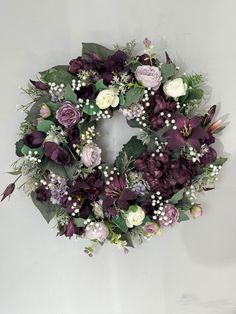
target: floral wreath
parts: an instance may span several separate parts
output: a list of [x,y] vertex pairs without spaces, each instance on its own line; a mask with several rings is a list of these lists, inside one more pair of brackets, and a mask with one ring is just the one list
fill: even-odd
[[[133,247],[136,240],[140,242],[179,222],[202,216],[202,209],[197,200],[197,193],[212,189],[222,165],[227,159],[223,157],[217,157],[217,153],[212,146],[216,139],[215,135],[224,128],[220,120],[212,122],[216,109],[215,105],[206,110],[201,105],[204,96],[202,75],[182,73],[166,52],[164,62],[159,61],[154,53],[151,41],[146,38],[143,42],[145,51],[138,55],[134,55],[135,41],[130,42],[124,47],[116,46],[111,50],[94,43],[83,43],[82,56],[70,61],[68,65],[56,66],[40,73],[40,81],[31,81],[24,91],[33,99],[30,103],[19,108],[27,114],[20,126],[20,138],[16,143],[16,155],[20,158],[12,165],[13,171],[9,173],[17,176],[16,180],[7,186],[2,195],[2,200],[11,195],[19,179],[26,179],[19,187],[31,196],[33,202],[48,223],[53,219],[56,221],[59,234],[70,238],[74,236],[90,239],[93,244],[85,248],[85,252],[92,257],[95,243],[103,244],[107,240],[128,252],[128,247]],[[126,119],[129,126],[140,129],[140,133],[130,139],[119,153],[113,165],[105,164],[101,158],[101,150],[95,142],[99,135],[96,129],[97,121],[105,119],[111,119],[115,111],[122,113]]]

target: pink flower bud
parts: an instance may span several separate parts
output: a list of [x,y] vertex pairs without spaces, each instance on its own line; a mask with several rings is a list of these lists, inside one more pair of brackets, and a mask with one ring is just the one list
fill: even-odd
[[191,214],[194,219],[199,218],[201,215],[202,217],[203,212],[201,207],[198,205],[194,205],[190,210]]
[[1,201],[1,203],[4,199],[12,194],[15,188],[15,183],[10,183],[12,184],[9,184],[1,195],[2,196]]
[[47,118],[51,115],[51,111],[49,107],[45,104],[43,104],[40,110],[40,116],[43,118]]

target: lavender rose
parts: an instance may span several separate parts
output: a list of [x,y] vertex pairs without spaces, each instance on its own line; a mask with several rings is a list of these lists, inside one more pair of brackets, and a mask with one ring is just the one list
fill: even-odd
[[87,144],[83,147],[81,155],[81,159],[83,163],[86,167],[90,167],[93,168],[97,166],[101,163],[101,149],[94,143],[90,143],[88,144]]
[[91,222],[90,224],[86,226],[85,233],[87,238],[91,240],[97,240],[101,242],[105,241],[105,240],[108,236],[109,232],[108,229],[104,223],[100,222],[95,222],[97,223]]
[[149,88],[149,87],[153,89],[153,90],[157,90],[160,86],[162,79],[160,70],[156,67],[148,65],[141,65],[143,66],[138,66],[135,73],[135,78],[136,76],[137,81],[141,81],[145,87]]
[[67,128],[71,127],[76,124],[80,121],[81,115],[80,111],[71,103],[67,101],[68,102],[64,102],[62,106],[57,110],[56,114],[56,118],[60,124]]
[[170,204],[166,204],[164,207],[164,211],[165,215],[160,217],[159,218],[159,222],[161,227],[165,227],[172,226],[178,221],[179,217],[179,212],[177,208],[174,205]]

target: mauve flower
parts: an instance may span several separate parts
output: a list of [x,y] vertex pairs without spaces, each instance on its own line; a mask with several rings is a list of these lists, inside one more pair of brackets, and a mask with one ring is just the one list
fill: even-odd
[[29,134],[26,134],[24,138],[23,139],[24,144],[29,147],[32,148],[36,148],[40,147],[43,143],[46,136],[46,133],[44,132],[38,131],[34,131]]
[[49,90],[49,85],[44,83],[40,81],[36,81],[30,80],[31,84],[34,85],[35,88],[41,90]]
[[202,119],[200,117],[196,116],[190,119],[185,116],[181,114],[179,114],[174,117],[175,121],[175,125],[172,130],[165,132],[163,136],[168,140],[168,144],[171,149],[177,149],[182,147],[187,144],[198,150],[199,150],[201,145],[200,140],[203,140],[208,138],[208,134],[207,133],[201,126]]
[[41,202],[47,201],[50,198],[51,194],[50,190],[48,188],[47,190],[45,186],[42,186],[38,187],[35,191],[36,195],[36,199]]
[[1,201],[1,202],[7,197],[11,195],[15,189],[15,183],[10,183],[12,184],[9,184],[1,195],[2,196]]
[[80,121],[81,115],[80,111],[74,105],[68,101],[67,101],[62,104],[62,106],[57,110],[56,114],[56,118],[60,124],[67,128],[71,127],[78,123]]
[[108,228],[107,227],[104,223],[100,222],[92,222],[86,226],[85,233],[86,237],[91,240],[97,240],[100,242],[104,242],[108,236],[109,234]]
[[105,209],[113,207],[114,204],[121,208],[126,209],[128,208],[130,204],[129,203],[137,199],[137,195],[132,191],[126,187],[125,183],[126,183],[125,177],[123,176],[120,177],[116,176],[107,187],[105,193],[105,198],[103,202],[103,208]]
[[146,49],[150,48],[151,44],[152,44],[151,40],[150,40],[146,37],[143,41],[143,43]]
[[149,234],[150,235],[160,234],[160,229],[158,225],[156,223],[152,222],[147,222],[144,226],[143,228],[145,232]]
[[45,156],[49,158],[53,161],[59,165],[66,165],[70,164],[71,160],[69,153],[63,148],[57,144],[52,142],[48,142],[44,143],[44,152]]
[[81,159],[83,163],[86,167],[90,167],[93,168],[97,166],[101,163],[101,154],[102,150],[94,143],[90,143],[83,146],[83,148],[81,154]]
[[74,223],[72,219],[70,219],[65,227],[65,231],[64,234],[65,236],[70,238],[75,234],[77,233],[77,229],[78,229],[76,225]]
[[194,205],[190,210],[191,214],[194,219],[198,218],[203,215],[203,211],[201,207],[198,205]]
[[172,226],[178,221],[179,217],[179,212],[177,208],[174,205],[170,204],[166,204],[164,207],[164,216],[160,216],[159,219],[158,218],[161,227],[167,227]]
[[145,87],[149,88],[149,87],[153,89],[153,90],[157,90],[160,87],[162,79],[160,70],[157,67],[153,66],[145,65],[141,65],[143,66],[138,66],[135,72],[135,76],[137,80],[137,81],[141,81]]
[[40,116],[43,118],[47,118],[51,115],[51,111],[49,107],[45,104],[43,104],[40,109]]

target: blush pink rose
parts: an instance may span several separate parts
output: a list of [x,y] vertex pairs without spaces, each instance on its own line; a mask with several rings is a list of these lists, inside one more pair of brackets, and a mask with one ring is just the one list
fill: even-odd
[[143,66],[138,66],[135,73],[135,78],[136,76],[137,81],[141,81],[144,86],[148,88],[153,88],[151,89],[156,90],[160,87],[162,79],[160,70],[157,67],[148,65],[141,65]]
[[60,124],[64,126],[65,128],[69,128],[73,126],[79,122],[81,117],[81,114],[79,110],[71,103],[67,101],[68,102],[64,102],[61,107],[57,110],[56,114],[56,118]]
[[99,242],[103,242],[108,236],[109,232],[107,227],[104,223],[100,222],[91,222],[90,224],[86,226],[85,233],[86,237],[91,240],[98,240]]

